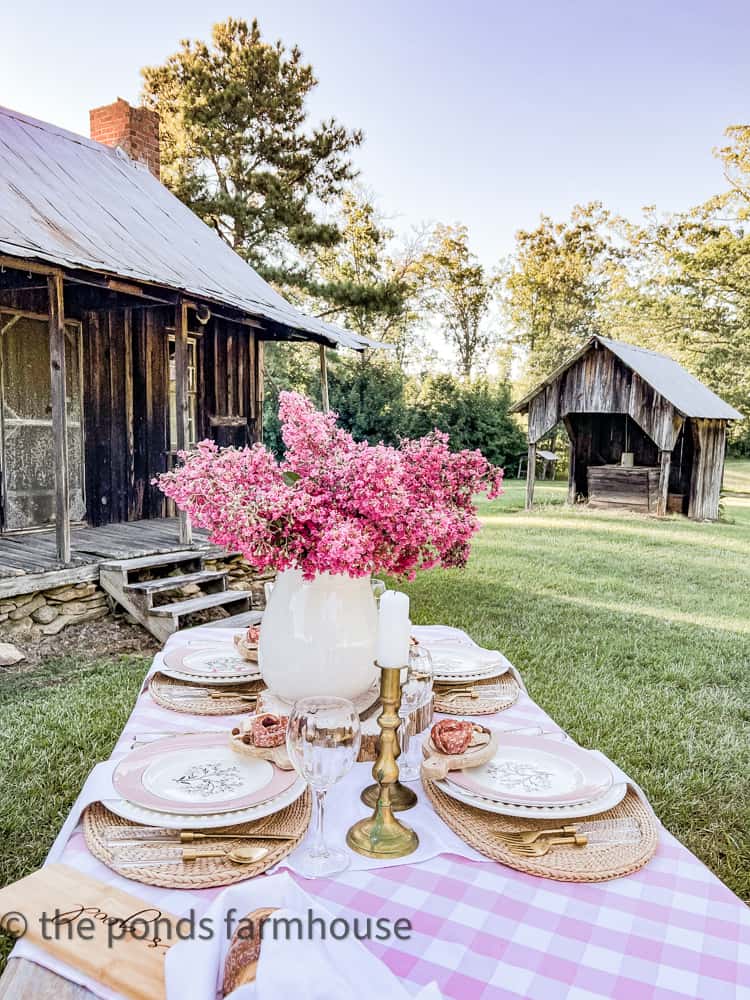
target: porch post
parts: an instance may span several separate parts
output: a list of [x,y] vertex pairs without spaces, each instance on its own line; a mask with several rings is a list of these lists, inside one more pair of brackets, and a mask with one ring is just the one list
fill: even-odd
[[325,345],[321,344],[319,348],[320,354],[320,366],[321,386],[322,404],[323,412],[329,412],[329,396],[328,375],[326,350]]
[[60,271],[47,276],[48,294],[51,398],[56,498],[56,540],[57,558],[67,565],[71,560],[70,498],[66,397],[66,373],[63,276]]
[[660,452],[660,464],[659,490],[657,502],[657,516],[665,516],[667,512],[669,483],[671,460],[671,452],[664,450]]
[[526,490],[526,499],[525,506],[526,510],[531,510],[533,503],[536,462],[536,452],[537,446],[536,442],[529,442],[528,449],[527,469]]
[[[180,297],[176,303],[175,320],[175,376],[176,398],[176,445],[178,451],[185,450],[188,445],[188,383],[187,360],[187,305]],[[189,517],[184,511],[179,510],[179,540],[181,545],[192,545],[192,531]]]

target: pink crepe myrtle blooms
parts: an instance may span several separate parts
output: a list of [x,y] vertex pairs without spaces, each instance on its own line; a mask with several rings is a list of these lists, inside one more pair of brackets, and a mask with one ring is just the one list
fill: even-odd
[[502,494],[503,470],[492,466],[479,451],[450,452],[448,435],[435,431],[418,440],[403,440],[398,448],[355,441],[349,433],[337,426],[335,413],[319,413],[305,396],[283,391],[279,410],[285,454],[280,462],[263,446],[220,449],[211,441],[203,441],[194,452],[181,454],[183,465],[159,477],[156,484],[199,526],[207,529],[212,542],[241,553],[256,570],[299,568],[307,580],[322,572],[359,577],[381,572],[412,578],[417,570],[437,566],[462,567],[468,559],[471,539],[480,526],[472,497],[484,491],[491,499]]

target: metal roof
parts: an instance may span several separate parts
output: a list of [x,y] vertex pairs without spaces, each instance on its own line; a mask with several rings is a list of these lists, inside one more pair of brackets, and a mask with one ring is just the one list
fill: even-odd
[[669,356],[627,343],[595,335],[542,382],[520,400],[512,409],[517,412],[527,409],[529,401],[547,386],[553,382],[587,352],[595,342],[600,343],[614,354],[686,417],[710,419],[742,420],[743,416]]
[[133,161],[123,152],[0,107],[0,253],[66,267],[82,268],[155,284],[241,310],[338,345],[356,349],[391,346],[355,334],[304,314],[285,300],[214,232],[152,175],[146,167]]

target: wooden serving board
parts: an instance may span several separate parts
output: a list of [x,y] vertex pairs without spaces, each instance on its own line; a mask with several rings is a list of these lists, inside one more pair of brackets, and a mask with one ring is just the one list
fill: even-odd
[[[28,927],[24,938],[60,960],[113,990],[135,1000],[161,1000],[165,999],[164,960],[170,944],[163,923],[161,933],[151,926],[159,918],[170,923],[173,930],[178,918],[168,912],[148,905],[145,901],[106,884],[66,865],[55,864],[44,867],[30,875],[0,890],[0,924],[11,933],[17,933],[12,916],[22,914]],[[130,922],[136,930],[137,936],[127,930]]]

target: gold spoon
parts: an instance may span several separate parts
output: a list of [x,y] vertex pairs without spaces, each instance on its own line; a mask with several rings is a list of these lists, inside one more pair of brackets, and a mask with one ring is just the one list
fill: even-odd
[[218,850],[201,850],[196,848],[170,849],[168,854],[138,859],[127,858],[123,860],[117,860],[117,868],[132,868],[151,867],[176,864],[193,861],[203,858],[221,858],[237,864],[252,864],[262,860],[270,852],[270,848],[243,846],[226,851]]

